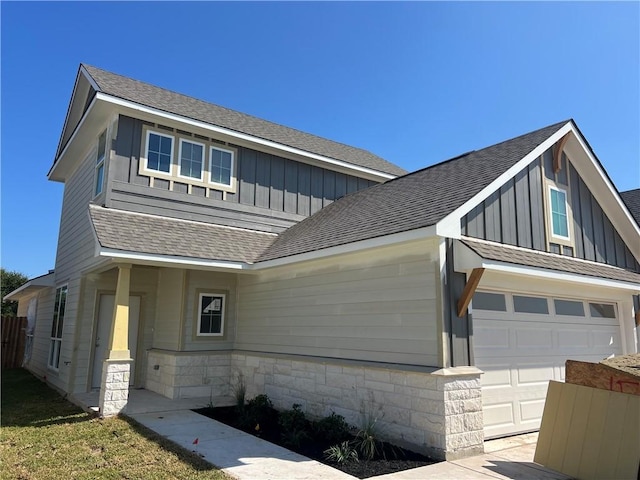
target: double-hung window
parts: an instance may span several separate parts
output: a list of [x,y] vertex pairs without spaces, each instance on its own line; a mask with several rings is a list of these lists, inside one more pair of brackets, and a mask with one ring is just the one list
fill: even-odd
[[204,145],[200,143],[180,139],[180,151],[179,155],[180,161],[180,176],[198,180],[202,180],[204,151]]
[[198,312],[197,336],[222,336],[224,327],[225,294],[215,293],[203,293],[199,295]]
[[147,136],[146,161],[146,169],[165,173],[169,174],[171,170],[171,166],[173,157],[173,137],[168,135],[161,134],[156,132],[148,131]]
[[106,130],[99,135],[98,144],[96,160],[95,173],[95,182],[94,197],[102,193],[104,184],[105,159],[106,155]]
[[227,186],[231,186],[231,182],[233,169],[234,153],[233,151],[216,147],[211,147],[210,152],[210,183],[219,184]]
[[59,368],[63,328],[65,311],[67,294],[67,286],[66,285],[56,289],[53,320],[50,343],[50,348],[48,366],[53,369],[58,370]]
[[550,199],[551,221],[551,227],[553,236],[568,240],[569,238],[569,229],[567,209],[567,198],[566,191],[552,187],[550,187]]

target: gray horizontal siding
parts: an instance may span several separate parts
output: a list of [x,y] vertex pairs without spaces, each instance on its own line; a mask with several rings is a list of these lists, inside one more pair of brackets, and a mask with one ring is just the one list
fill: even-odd
[[[563,248],[552,242],[547,250],[545,238],[545,223],[541,162],[540,158],[536,160],[467,214],[463,219],[461,225],[463,233],[468,236],[555,253],[572,254],[578,258],[604,263],[640,272],[640,266],[629,250],[593,195],[571,163],[562,155],[563,175],[558,179],[559,183],[567,185],[567,179],[570,186],[568,199],[572,209],[574,229],[574,250]],[[549,150],[542,157],[543,162],[551,164],[552,160]]]
[[[316,212],[325,206],[344,195],[374,185],[373,181],[302,163],[239,146],[233,145],[237,152],[237,186],[235,192],[224,195],[219,191],[211,190],[208,198],[204,188],[194,186],[188,194],[191,197],[202,197],[203,202],[210,202],[210,207],[221,208],[217,200],[225,203],[229,212],[233,210],[232,204],[246,206],[294,215],[286,217],[289,221],[297,221]],[[110,177],[121,193],[123,188],[118,182],[146,187],[150,185],[149,177],[139,175],[139,157],[143,141],[143,121],[121,115],[119,120],[118,135],[115,144],[115,154],[112,160]],[[148,198],[156,197],[165,198],[159,191],[170,191],[169,181],[155,178],[152,190],[148,190],[145,194]],[[115,192],[109,192],[106,206],[124,208],[125,199]],[[174,184],[172,193],[187,194],[189,188],[177,180]],[[212,217],[208,220],[200,215],[202,221],[214,221]],[[248,226],[245,221],[242,226]]]
[[122,182],[113,182],[111,186],[111,200],[110,207],[123,210],[169,217],[257,230],[277,233],[305,218],[300,215],[275,211],[263,208],[238,204],[202,197],[163,190]]

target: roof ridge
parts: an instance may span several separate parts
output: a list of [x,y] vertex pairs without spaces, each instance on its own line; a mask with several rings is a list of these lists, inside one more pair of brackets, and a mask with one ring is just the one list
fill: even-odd
[[[312,133],[259,117],[255,115],[236,110],[180,92],[131,77],[100,68],[89,64],[81,63],[81,66],[98,70],[107,74],[116,76],[122,78],[144,85],[163,90],[182,97],[188,98],[195,101],[222,109],[229,113],[236,115],[241,115],[258,121],[267,123],[305,135],[336,144],[354,150],[359,150],[391,164],[397,166],[384,158],[364,148],[358,147],[334,140]],[[96,84],[99,85],[99,81],[92,77]],[[87,72],[91,75],[91,72]]]

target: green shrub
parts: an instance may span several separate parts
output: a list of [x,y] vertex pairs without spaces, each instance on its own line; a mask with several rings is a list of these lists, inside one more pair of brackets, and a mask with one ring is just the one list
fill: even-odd
[[314,423],[313,429],[319,441],[332,445],[341,443],[351,438],[351,427],[348,425],[343,416],[338,415],[333,411],[330,416],[325,417]]
[[353,445],[350,441],[344,441],[340,443],[333,445],[324,451],[325,459],[334,462],[338,464],[343,464],[349,461],[359,462],[357,451]]
[[271,401],[266,394],[261,394],[248,401],[243,409],[238,412],[239,418],[239,423],[242,429],[251,431],[255,430],[259,436],[260,432],[271,429],[275,423],[276,414]]
[[281,437],[284,444],[290,447],[297,448],[309,438],[308,430],[309,431],[310,424],[301,408],[301,404],[293,404],[292,409],[280,412],[278,422],[281,429]]

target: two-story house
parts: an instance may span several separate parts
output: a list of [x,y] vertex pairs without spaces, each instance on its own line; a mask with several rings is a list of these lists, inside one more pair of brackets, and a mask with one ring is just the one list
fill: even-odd
[[640,228],[575,123],[571,119],[412,173],[366,151],[320,138],[86,65],[80,66],[50,178],[65,184],[55,272],[18,290],[12,298],[37,299],[33,345],[28,368],[71,396],[99,389],[101,414],[114,414],[125,408],[130,388],[143,388],[173,399],[228,396],[241,378],[251,395],[266,392],[279,408],[299,402],[310,415],[338,412],[357,425],[364,408],[376,408],[383,435],[416,449],[449,459],[482,451],[484,439],[538,429],[549,379],[561,380],[566,359],[599,360],[608,356],[639,351],[636,338],[640,285]]

